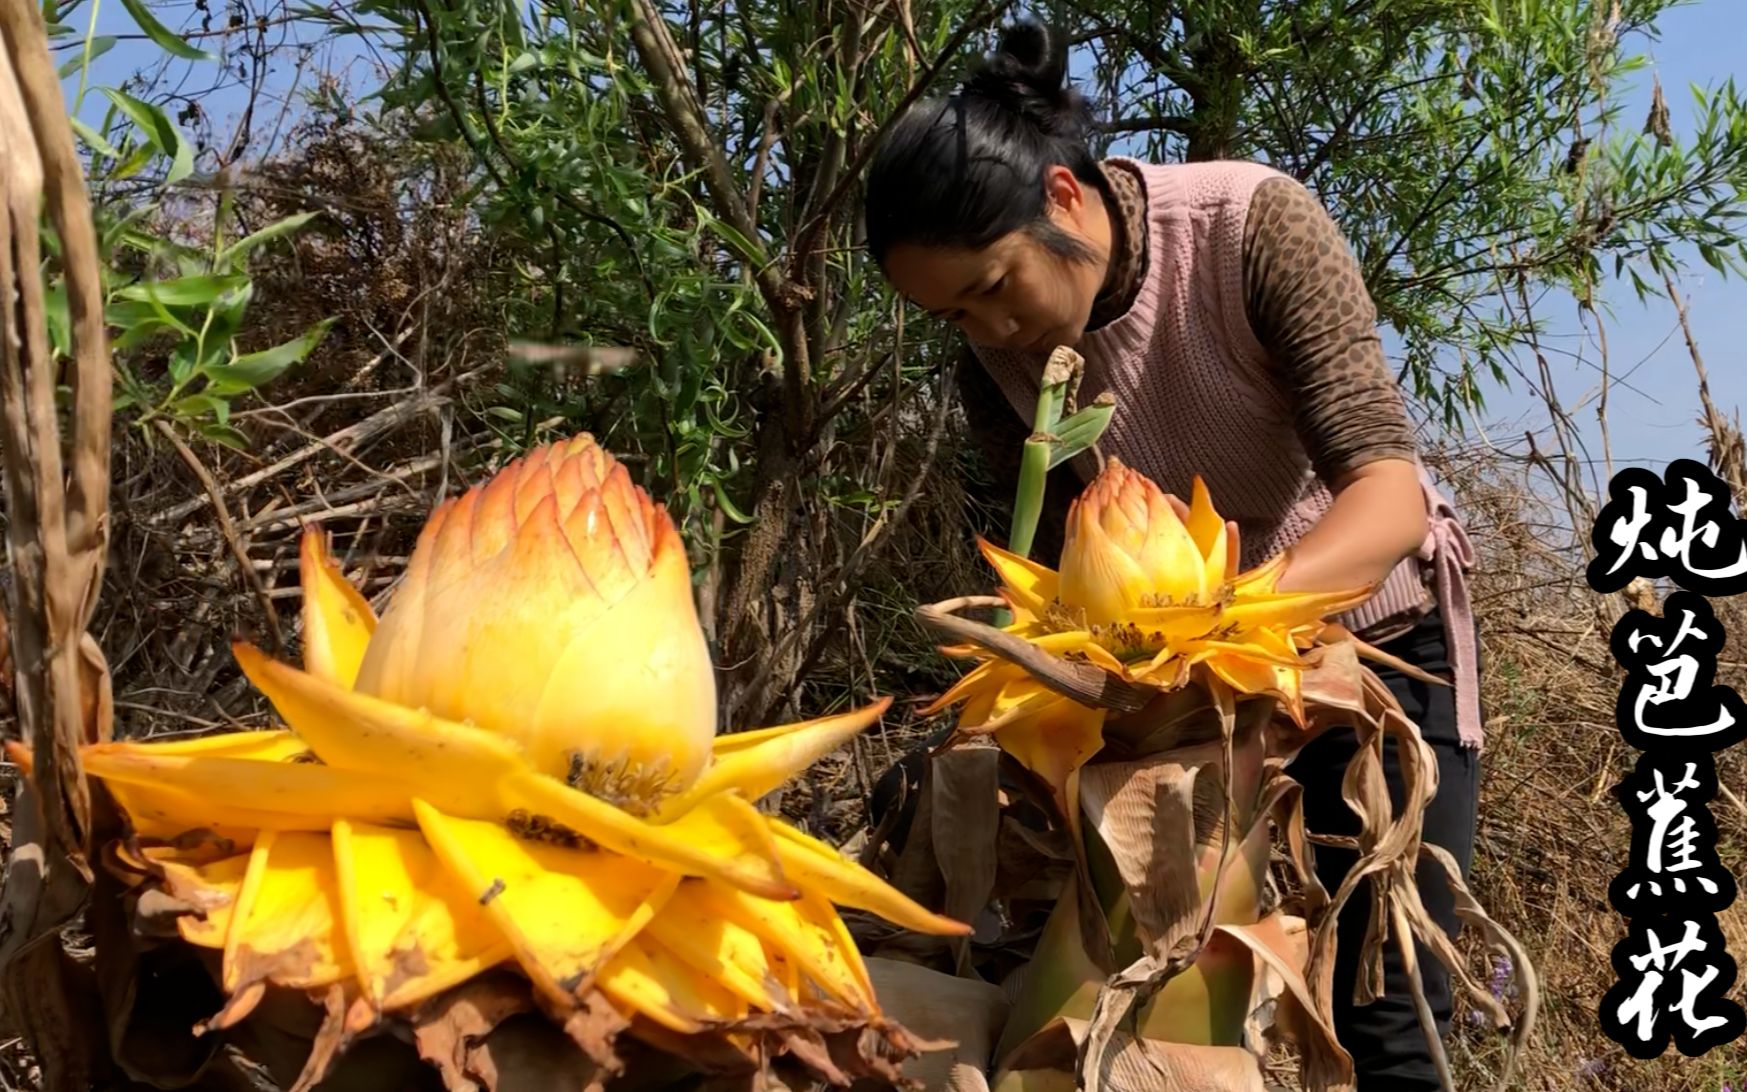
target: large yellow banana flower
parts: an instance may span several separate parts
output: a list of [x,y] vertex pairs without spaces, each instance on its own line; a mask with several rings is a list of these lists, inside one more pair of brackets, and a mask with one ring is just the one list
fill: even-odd
[[[1283,554],[1249,571],[1239,571],[1238,529],[1217,515],[1203,480],[1195,478],[1189,505],[1174,504],[1151,480],[1111,457],[1098,477],[1070,507],[1059,572],[980,540],[980,548],[1001,580],[999,592],[1014,614],[1006,632],[1064,659],[1088,662],[1132,683],[1163,691],[1179,690],[1196,678],[1235,695],[1272,695],[1295,720],[1302,721],[1302,651],[1313,643],[1328,617],[1365,601],[1371,589],[1326,593],[1279,593],[1275,586],[1286,562]],[[1077,823],[1077,772],[1101,748],[1107,710],[1073,701],[1017,663],[972,646],[946,650],[982,661],[928,709],[929,713],[963,702],[958,722],[961,732],[989,734],[1050,784],[1069,823]]]
[[638,806],[693,782],[708,761],[717,717],[713,671],[693,603],[688,561],[674,525],[632,485],[625,469],[592,443],[581,439],[531,452],[487,484],[439,507],[427,524],[402,582],[355,670],[358,691],[500,732],[516,741],[539,771],[568,779],[589,791]]
[[837,905],[861,908],[917,931],[962,936],[969,928],[929,912],[828,846],[755,809],[753,802],[879,719],[886,700],[843,716],[718,738],[712,669],[692,602],[688,566],[673,522],[587,434],[535,451],[433,513],[381,621],[327,555],[323,534],[311,529],[302,542],[304,668],[299,669],[238,643],[236,658],[290,727],[179,741],[99,744],[83,749],[84,768],[109,788],[138,839],[118,856],[191,908],[179,924],[186,941],[221,951],[226,1006],[208,1025],[221,1028],[246,1017],[269,985],[344,993],[347,1030],[401,1012],[500,963],[518,967],[554,1014],[615,1015],[643,1038],[720,1032],[751,1055],[769,1029],[856,1025],[881,1029],[885,1044],[864,1059],[873,1070],[914,1045],[885,1018]]

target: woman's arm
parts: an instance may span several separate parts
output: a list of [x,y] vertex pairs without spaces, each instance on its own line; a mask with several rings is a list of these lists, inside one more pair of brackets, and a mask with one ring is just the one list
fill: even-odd
[[1375,309],[1343,234],[1321,204],[1301,184],[1284,176],[1261,183],[1253,196],[1246,223],[1243,255],[1247,314],[1259,340],[1279,368],[1293,404],[1297,430],[1316,472],[1334,494],[1334,505],[1291,550],[1282,590],[1339,590],[1379,582],[1422,544],[1428,523],[1418,474],[1416,447],[1399,389],[1383,355]]
[[1287,567],[1277,584],[1281,591],[1341,590],[1380,582],[1406,557],[1418,551],[1427,529],[1424,496],[1414,462],[1392,458],[1370,462],[1345,474],[1330,486],[1335,498],[1330,510],[1289,550]]

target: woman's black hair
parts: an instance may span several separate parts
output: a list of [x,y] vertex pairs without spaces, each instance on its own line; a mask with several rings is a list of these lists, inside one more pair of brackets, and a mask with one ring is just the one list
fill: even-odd
[[1067,42],[1041,23],[1025,20],[1006,29],[996,54],[984,61],[955,94],[918,103],[892,125],[873,157],[865,183],[864,209],[868,248],[881,267],[892,247],[901,244],[978,249],[1015,230],[1026,229],[1048,250],[1070,260],[1091,260],[1095,255],[1082,241],[1057,227],[1046,215],[1044,173],[1051,165],[1066,165],[1081,182],[1107,196],[1107,185],[1088,143],[1093,124],[1089,103],[1066,83]]

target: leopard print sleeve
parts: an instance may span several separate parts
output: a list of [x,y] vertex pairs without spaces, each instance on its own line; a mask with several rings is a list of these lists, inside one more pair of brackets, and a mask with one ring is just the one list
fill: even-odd
[[1302,185],[1289,177],[1264,180],[1253,194],[1245,223],[1243,264],[1246,310],[1253,330],[1279,369],[1294,403],[1297,429],[1317,474],[1325,483],[1375,460],[1415,457],[1416,447],[1401,393],[1383,355],[1374,306],[1344,235],[1318,200]]

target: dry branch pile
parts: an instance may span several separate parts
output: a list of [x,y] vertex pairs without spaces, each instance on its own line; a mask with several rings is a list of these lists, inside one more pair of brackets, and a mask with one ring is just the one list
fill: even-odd
[[[348,575],[376,597],[396,580],[421,521],[436,501],[465,487],[507,456],[471,405],[502,375],[503,337],[487,311],[493,254],[443,194],[454,181],[438,160],[411,171],[355,130],[309,121],[294,157],[264,165],[241,181],[236,203],[243,224],[272,222],[297,211],[322,211],[283,252],[270,252],[253,272],[257,297],[272,302],[257,337],[275,345],[327,317],[335,320],[317,355],[273,386],[271,402],[242,407],[232,419],[252,442],[247,453],[179,442],[166,428],[117,430],[115,539],[97,636],[111,654],[129,736],[232,720],[255,709],[227,651],[232,637],[248,635],[274,648],[293,647],[298,533],[311,522],[327,526]],[[405,191],[416,181],[427,199],[412,202]]]

